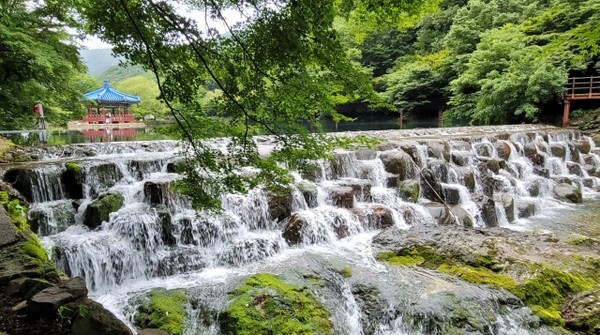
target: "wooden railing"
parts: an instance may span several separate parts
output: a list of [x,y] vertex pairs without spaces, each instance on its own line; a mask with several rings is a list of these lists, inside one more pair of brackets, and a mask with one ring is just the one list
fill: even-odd
[[591,77],[575,77],[569,78],[566,87],[565,100],[575,100],[596,99],[600,99],[600,76],[593,76]]

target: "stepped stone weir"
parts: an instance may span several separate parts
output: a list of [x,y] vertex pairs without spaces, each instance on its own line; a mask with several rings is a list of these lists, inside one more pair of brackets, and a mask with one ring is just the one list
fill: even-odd
[[[384,272],[374,257],[371,238],[381,231],[404,231],[421,227],[444,229],[450,235],[474,229],[500,231],[497,227],[521,230],[550,210],[564,210],[600,195],[600,150],[592,139],[578,132],[551,127],[525,125],[513,126],[338,133],[332,136],[369,136],[379,140],[376,149],[338,150],[331,159],[312,162],[311,172],[295,173],[295,182],[288,194],[277,194],[260,186],[246,194],[223,194],[221,213],[197,211],[170,186],[180,178],[175,169],[181,148],[173,141],[71,145],[38,153],[43,160],[26,164],[0,166],[0,179],[17,190],[30,202],[29,220],[59,267],[72,276],[83,277],[92,298],[107,299],[115,314],[127,320],[140,302],[134,298],[154,287],[190,289],[186,327],[199,333],[219,334],[218,314],[229,302],[227,292],[217,292],[216,286],[232,291],[251,273],[266,272],[277,273],[312,292],[331,313],[332,327],[339,334],[444,334],[446,323],[461,334],[471,328],[473,334],[554,334],[511,293],[473,284],[468,284],[405,266]],[[385,234],[377,239],[377,248],[398,244],[396,235]],[[480,313],[475,323],[459,322],[459,306],[467,314]],[[257,145],[272,146],[276,142],[272,137],[258,137]],[[217,139],[210,143],[215,149],[226,148],[227,139]],[[351,264],[350,280],[341,275],[344,264]],[[430,295],[438,280],[442,294]],[[482,316],[487,307],[493,314]],[[445,308],[450,318],[442,318]]]

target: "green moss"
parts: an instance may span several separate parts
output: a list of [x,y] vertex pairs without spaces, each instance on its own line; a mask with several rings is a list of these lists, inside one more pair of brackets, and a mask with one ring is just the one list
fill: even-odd
[[501,274],[496,273],[486,268],[480,267],[474,267],[466,265],[461,266],[446,264],[442,264],[437,270],[444,273],[457,277],[465,281],[478,284],[483,284],[511,290],[515,288],[515,282],[511,277]]
[[138,307],[138,312],[134,319],[134,323],[141,328],[154,328],[162,330],[171,335],[179,335],[183,334],[185,311],[186,304],[188,303],[188,299],[182,291],[174,290],[169,291],[165,290],[156,290],[147,294],[147,301]]
[[382,252],[377,255],[376,260],[383,261],[395,266],[415,266],[423,264],[425,260],[423,257],[417,255],[415,256],[398,256],[395,252],[389,251],[385,251],[387,252]]
[[378,254],[376,258],[381,261],[384,261],[392,265],[417,266],[434,269],[443,263],[445,260],[435,252],[432,248],[421,246],[414,246],[414,247],[395,252],[391,251],[386,251]]
[[78,174],[82,173],[83,171],[82,167],[77,163],[75,162],[67,162],[65,165],[67,170],[71,171]]
[[416,203],[418,202],[420,191],[420,186],[418,182],[412,181],[406,181],[408,182],[404,182],[399,186],[398,190],[400,197],[406,200]]
[[345,278],[349,278],[352,277],[352,270],[348,265],[340,270],[340,274]]
[[333,334],[333,327],[330,319],[330,314],[313,296],[309,291],[283,282],[277,276],[270,274],[258,274],[248,278],[237,290],[230,293],[234,298],[233,302],[226,308],[219,319],[222,333],[228,335],[284,334]]
[[29,238],[21,247],[22,252],[27,255],[35,259],[37,259],[43,262],[49,262],[48,257],[39,240],[36,236],[32,234]]
[[114,212],[118,210],[122,207],[123,203],[123,198],[120,194],[114,193],[108,193],[100,196],[100,197],[89,204],[84,216],[84,224],[91,228],[94,228],[98,226],[104,221],[108,221],[110,213]]
[[551,326],[560,326],[560,327],[564,326],[564,321],[562,318],[560,311],[556,310],[549,310],[542,307],[536,305],[531,307],[532,311],[537,315],[544,324]]
[[534,268],[536,275],[531,279],[515,288],[513,293],[522,299],[528,306],[539,306],[552,311],[559,310],[566,297],[592,288],[595,284],[593,280],[574,274],[544,265],[536,265]]
[[490,253],[486,255],[475,255],[475,261],[471,261],[467,264],[462,263],[458,260],[440,256],[432,248],[421,246],[416,246],[411,248],[398,251],[386,251],[378,254],[376,258],[392,265],[417,266],[439,271],[471,283],[488,285],[505,289],[517,296],[528,306],[532,307],[533,312],[545,323],[552,326],[563,325],[564,321],[561,316],[561,311],[566,299],[578,293],[591,289],[596,283],[600,282],[600,275],[597,270],[600,266],[600,259],[573,255],[571,264],[576,266],[579,272],[585,274],[571,273],[543,264],[510,263],[512,270],[519,269],[520,277],[525,278],[518,283],[511,277],[497,270],[494,249],[490,249]]
[[13,223],[15,224],[17,232],[20,233],[28,230],[28,226],[27,221],[26,214],[28,210],[26,206],[22,205],[18,199],[11,199],[8,193],[3,190],[0,194],[0,205],[3,205]]

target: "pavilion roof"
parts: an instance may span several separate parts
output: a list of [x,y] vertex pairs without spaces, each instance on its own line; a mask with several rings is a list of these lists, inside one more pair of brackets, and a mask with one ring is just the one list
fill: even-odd
[[110,87],[108,81],[109,80],[104,80],[104,84],[102,88],[86,93],[82,96],[87,99],[102,103],[137,103],[141,101],[139,97],[121,92]]

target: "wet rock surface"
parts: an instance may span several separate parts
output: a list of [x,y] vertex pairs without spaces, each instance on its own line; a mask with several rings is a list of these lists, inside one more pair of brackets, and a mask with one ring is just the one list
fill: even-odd
[[[400,265],[434,270],[470,283],[503,289],[515,294],[513,298],[507,298],[513,306],[521,306],[520,300],[540,317],[540,322],[553,326],[566,323],[572,330],[585,329],[592,329],[596,317],[592,317],[595,291],[585,291],[598,284],[600,276],[596,273],[600,259],[593,249],[582,245],[559,240],[550,232],[541,232],[535,235],[528,235],[500,228],[470,229],[445,226],[426,226],[420,225],[405,231],[390,228],[376,236],[373,241],[378,258],[393,265]],[[537,292],[529,292],[537,285],[544,285],[539,290],[555,290],[543,299],[536,296]],[[581,302],[567,311],[561,307],[574,302]],[[445,306],[443,302],[438,302],[435,307]]]

